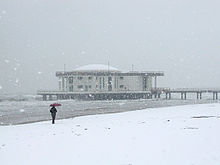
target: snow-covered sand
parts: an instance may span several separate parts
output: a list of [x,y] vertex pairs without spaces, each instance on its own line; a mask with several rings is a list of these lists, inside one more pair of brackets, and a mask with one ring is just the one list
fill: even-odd
[[61,120],[57,120],[54,126],[49,121],[22,125],[10,126],[0,126],[0,164],[5,165],[36,165],[49,164],[58,165],[62,164],[89,165],[220,165],[220,104],[191,105],[161,108],[155,108],[130,112],[121,113],[79,117],[71,119]]

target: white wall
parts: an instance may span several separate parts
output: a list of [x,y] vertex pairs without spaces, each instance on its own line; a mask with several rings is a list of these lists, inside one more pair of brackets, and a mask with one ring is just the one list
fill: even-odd
[[[112,92],[125,91],[142,91],[143,89],[143,77],[141,76],[78,76],[74,75],[76,76],[70,76],[67,78],[62,78],[58,81],[62,83],[62,84],[61,85],[62,89],[61,90],[69,91],[71,85],[72,87],[73,85],[73,92],[84,92],[88,91],[93,92],[107,92],[108,90],[108,77],[112,77],[112,82],[111,80],[112,88]],[[147,89],[151,89],[152,85],[152,78],[148,76],[146,81],[147,83]],[[69,83],[69,77],[73,77],[73,83]],[[82,88],[78,88],[81,86],[82,86]],[[64,82],[64,85],[62,85],[63,84]]]

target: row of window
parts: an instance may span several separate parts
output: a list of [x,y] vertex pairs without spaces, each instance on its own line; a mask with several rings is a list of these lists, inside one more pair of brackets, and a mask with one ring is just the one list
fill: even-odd
[[[83,88],[88,89],[89,88],[90,89],[93,87],[90,85],[85,85],[85,87],[82,86],[84,85],[78,85],[77,88],[80,89],[85,89]],[[72,85],[70,86],[69,87],[69,91],[73,91],[73,85]],[[124,88],[124,85],[121,85],[118,87],[123,88]],[[96,85],[96,88],[98,88],[98,85]]]
[[[73,79],[76,77],[69,77],[68,80],[70,84],[73,83]],[[82,76],[76,78],[79,80],[81,80],[85,78],[86,77],[80,77]],[[92,80],[94,78],[90,76],[89,75],[88,80]],[[120,80],[123,80],[124,78],[125,77],[120,77]],[[96,80],[98,80],[98,77],[96,77]],[[112,77],[107,78],[110,79],[108,78],[112,79]]]

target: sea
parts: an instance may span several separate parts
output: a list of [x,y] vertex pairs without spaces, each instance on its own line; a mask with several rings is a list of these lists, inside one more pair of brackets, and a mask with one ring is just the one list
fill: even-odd
[[220,100],[213,100],[211,94],[203,95],[203,99],[197,100],[195,94],[187,95],[187,100],[181,100],[178,94],[172,96],[171,100],[166,100],[164,96],[160,98],[147,99],[129,100],[99,100],[95,101],[73,100],[59,100],[43,101],[41,96],[35,95],[30,95],[25,94],[19,95],[13,95],[0,95],[0,125],[13,125],[24,124],[43,121],[51,120],[50,111],[50,104],[55,103],[59,103],[62,105],[56,108],[58,111],[57,116],[57,120],[62,119],[73,118],[81,116],[111,113],[117,113],[129,111],[140,110],[151,108],[163,107],[184,105],[195,104],[220,103]]

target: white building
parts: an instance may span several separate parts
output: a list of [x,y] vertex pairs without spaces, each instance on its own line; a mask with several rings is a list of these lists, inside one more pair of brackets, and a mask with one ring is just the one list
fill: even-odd
[[163,76],[163,72],[131,72],[123,73],[116,68],[107,65],[95,64],[91,64],[93,65],[88,65],[77,68],[75,70],[68,72],[56,72],[56,76],[58,77],[59,81],[59,91],[72,92],[82,92],[80,93],[87,92],[117,92],[134,91],[132,92],[139,91],[149,91],[153,88],[152,83],[152,78],[155,77],[159,76]]
[[92,99],[96,100],[111,99],[130,99],[147,98],[151,98],[153,93],[153,89],[157,89],[157,76],[164,76],[164,72],[128,72],[124,73],[116,68],[107,65],[95,64],[92,65],[88,65],[77,68],[72,71],[64,71],[56,72],[56,76],[58,77],[59,90],[53,91],[38,91],[38,94],[43,96],[43,100],[47,100],[47,99],[51,100],[55,98],[60,99]]

